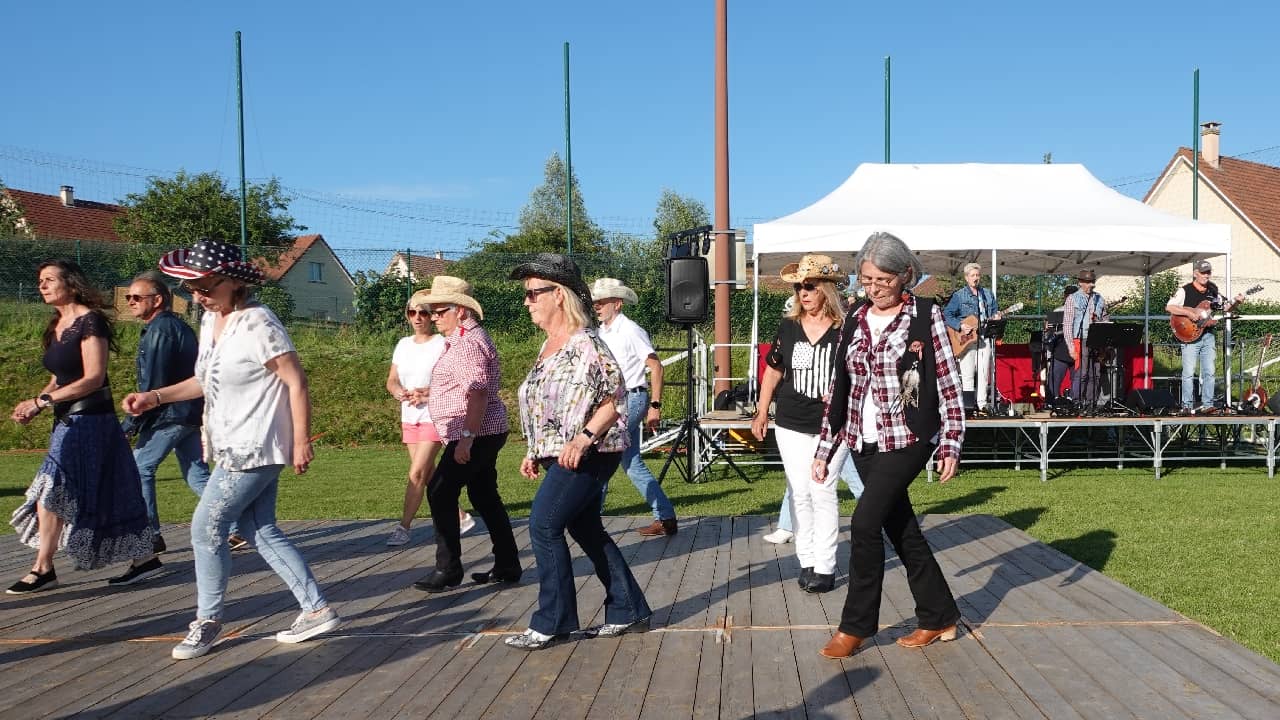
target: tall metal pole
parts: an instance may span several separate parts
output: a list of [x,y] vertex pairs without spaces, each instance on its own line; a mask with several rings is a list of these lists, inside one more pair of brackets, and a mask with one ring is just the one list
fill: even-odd
[[729,378],[732,374],[730,341],[731,288],[730,269],[731,243],[736,242],[730,227],[728,130],[727,51],[727,0],[715,0],[715,77],[714,84],[715,102],[715,214],[714,218],[715,268],[715,303],[714,336],[716,345],[714,357],[715,394],[731,388]]
[[886,56],[884,62],[884,163],[888,165],[891,161],[890,143],[891,127],[891,56]]
[[571,255],[573,251],[572,198],[572,178],[570,90],[569,42],[565,41],[563,48],[565,124],[565,145],[566,151],[564,181],[566,198],[565,213],[567,246],[566,253]]
[[245,166],[244,119],[242,67],[241,31],[235,31],[236,74],[237,103],[238,117],[239,173],[240,181],[240,196],[239,200],[240,220],[240,243],[242,256],[247,257],[247,216]]
[[1193,73],[1193,141],[1192,145],[1193,161],[1192,206],[1192,219],[1198,219],[1198,197],[1199,175],[1200,142],[1199,115],[1199,71],[1197,67]]

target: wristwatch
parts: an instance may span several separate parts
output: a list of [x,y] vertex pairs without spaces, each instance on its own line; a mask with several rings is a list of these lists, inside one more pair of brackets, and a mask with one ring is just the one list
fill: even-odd
[[649,405],[653,409],[661,409],[662,405],[661,401],[651,401]]
[[469,430],[464,428],[461,432],[461,437],[466,439],[474,438],[474,434]]
[[49,393],[42,393],[38,398],[44,405],[39,409],[52,405],[54,401],[52,397]]

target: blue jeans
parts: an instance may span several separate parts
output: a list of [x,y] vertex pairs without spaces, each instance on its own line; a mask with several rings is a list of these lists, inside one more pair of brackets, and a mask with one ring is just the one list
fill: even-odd
[[591,561],[597,577],[605,587],[605,623],[628,624],[649,616],[651,611],[640,588],[616,544],[602,526],[598,501],[604,480],[612,475],[620,462],[620,453],[592,453],[581,461],[577,471],[571,471],[552,461],[545,461],[546,476],[535,494],[529,520],[529,531],[539,579],[538,607],[530,621],[530,628],[541,633],[554,635],[573,632],[580,628],[572,563],[565,537],[566,530]]
[[[856,500],[863,495],[864,487],[851,454],[846,455],[846,459],[840,470],[840,476]],[[794,528],[794,521],[790,509],[791,491],[788,483],[782,502],[776,528],[791,532]]]
[[197,495],[201,495],[210,477],[210,469],[203,460],[199,427],[175,424],[148,427],[138,434],[133,453],[141,480],[142,495],[146,506],[150,526],[154,534],[158,534],[160,528],[155,494],[156,470],[170,452],[174,453],[187,484]]
[[1181,402],[1183,407],[1188,409],[1194,406],[1194,380],[1197,359],[1199,363],[1200,395],[1199,406],[1212,406],[1214,398],[1216,363],[1216,349],[1215,334],[1206,330],[1196,342],[1183,344],[1181,350],[1182,365],[1181,386]]
[[[627,426],[631,444],[622,454],[621,465],[641,496],[651,508],[656,519],[675,519],[676,515],[672,504],[662,489],[660,484],[643,460],[640,451],[640,430],[648,410],[650,396],[647,390],[643,392],[627,392]],[[608,478],[606,478],[601,495],[601,506],[602,512],[608,488]]]
[[324,608],[327,603],[304,559],[276,524],[276,505],[278,478],[283,465],[271,465],[239,471],[230,471],[219,467],[214,470],[192,518],[191,535],[197,584],[197,618],[221,620],[225,595],[231,568],[231,553],[226,541],[231,522],[236,520],[243,534],[253,537],[255,546],[263,559],[283,581],[306,612]]

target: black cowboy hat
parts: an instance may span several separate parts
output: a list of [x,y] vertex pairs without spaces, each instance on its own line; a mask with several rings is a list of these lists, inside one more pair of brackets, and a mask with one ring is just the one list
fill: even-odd
[[511,273],[509,278],[513,280],[521,280],[532,277],[538,278],[558,283],[570,289],[578,298],[585,315],[594,322],[591,294],[576,263],[566,255],[551,253],[540,253],[531,260],[520,264]]

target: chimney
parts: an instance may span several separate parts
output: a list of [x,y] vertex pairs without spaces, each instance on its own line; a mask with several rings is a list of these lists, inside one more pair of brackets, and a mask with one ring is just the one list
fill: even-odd
[[75,203],[74,196],[73,187],[69,185],[63,185],[60,189],[61,202],[64,207],[74,207]]
[[1215,121],[1209,121],[1201,124],[1201,159],[1215,169],[1219,168],[1220,160],[1220,123]]
[[444,254],[442,250],[437,250],[435,254],[436,259],[441,260],[445,259],[444,258]]

